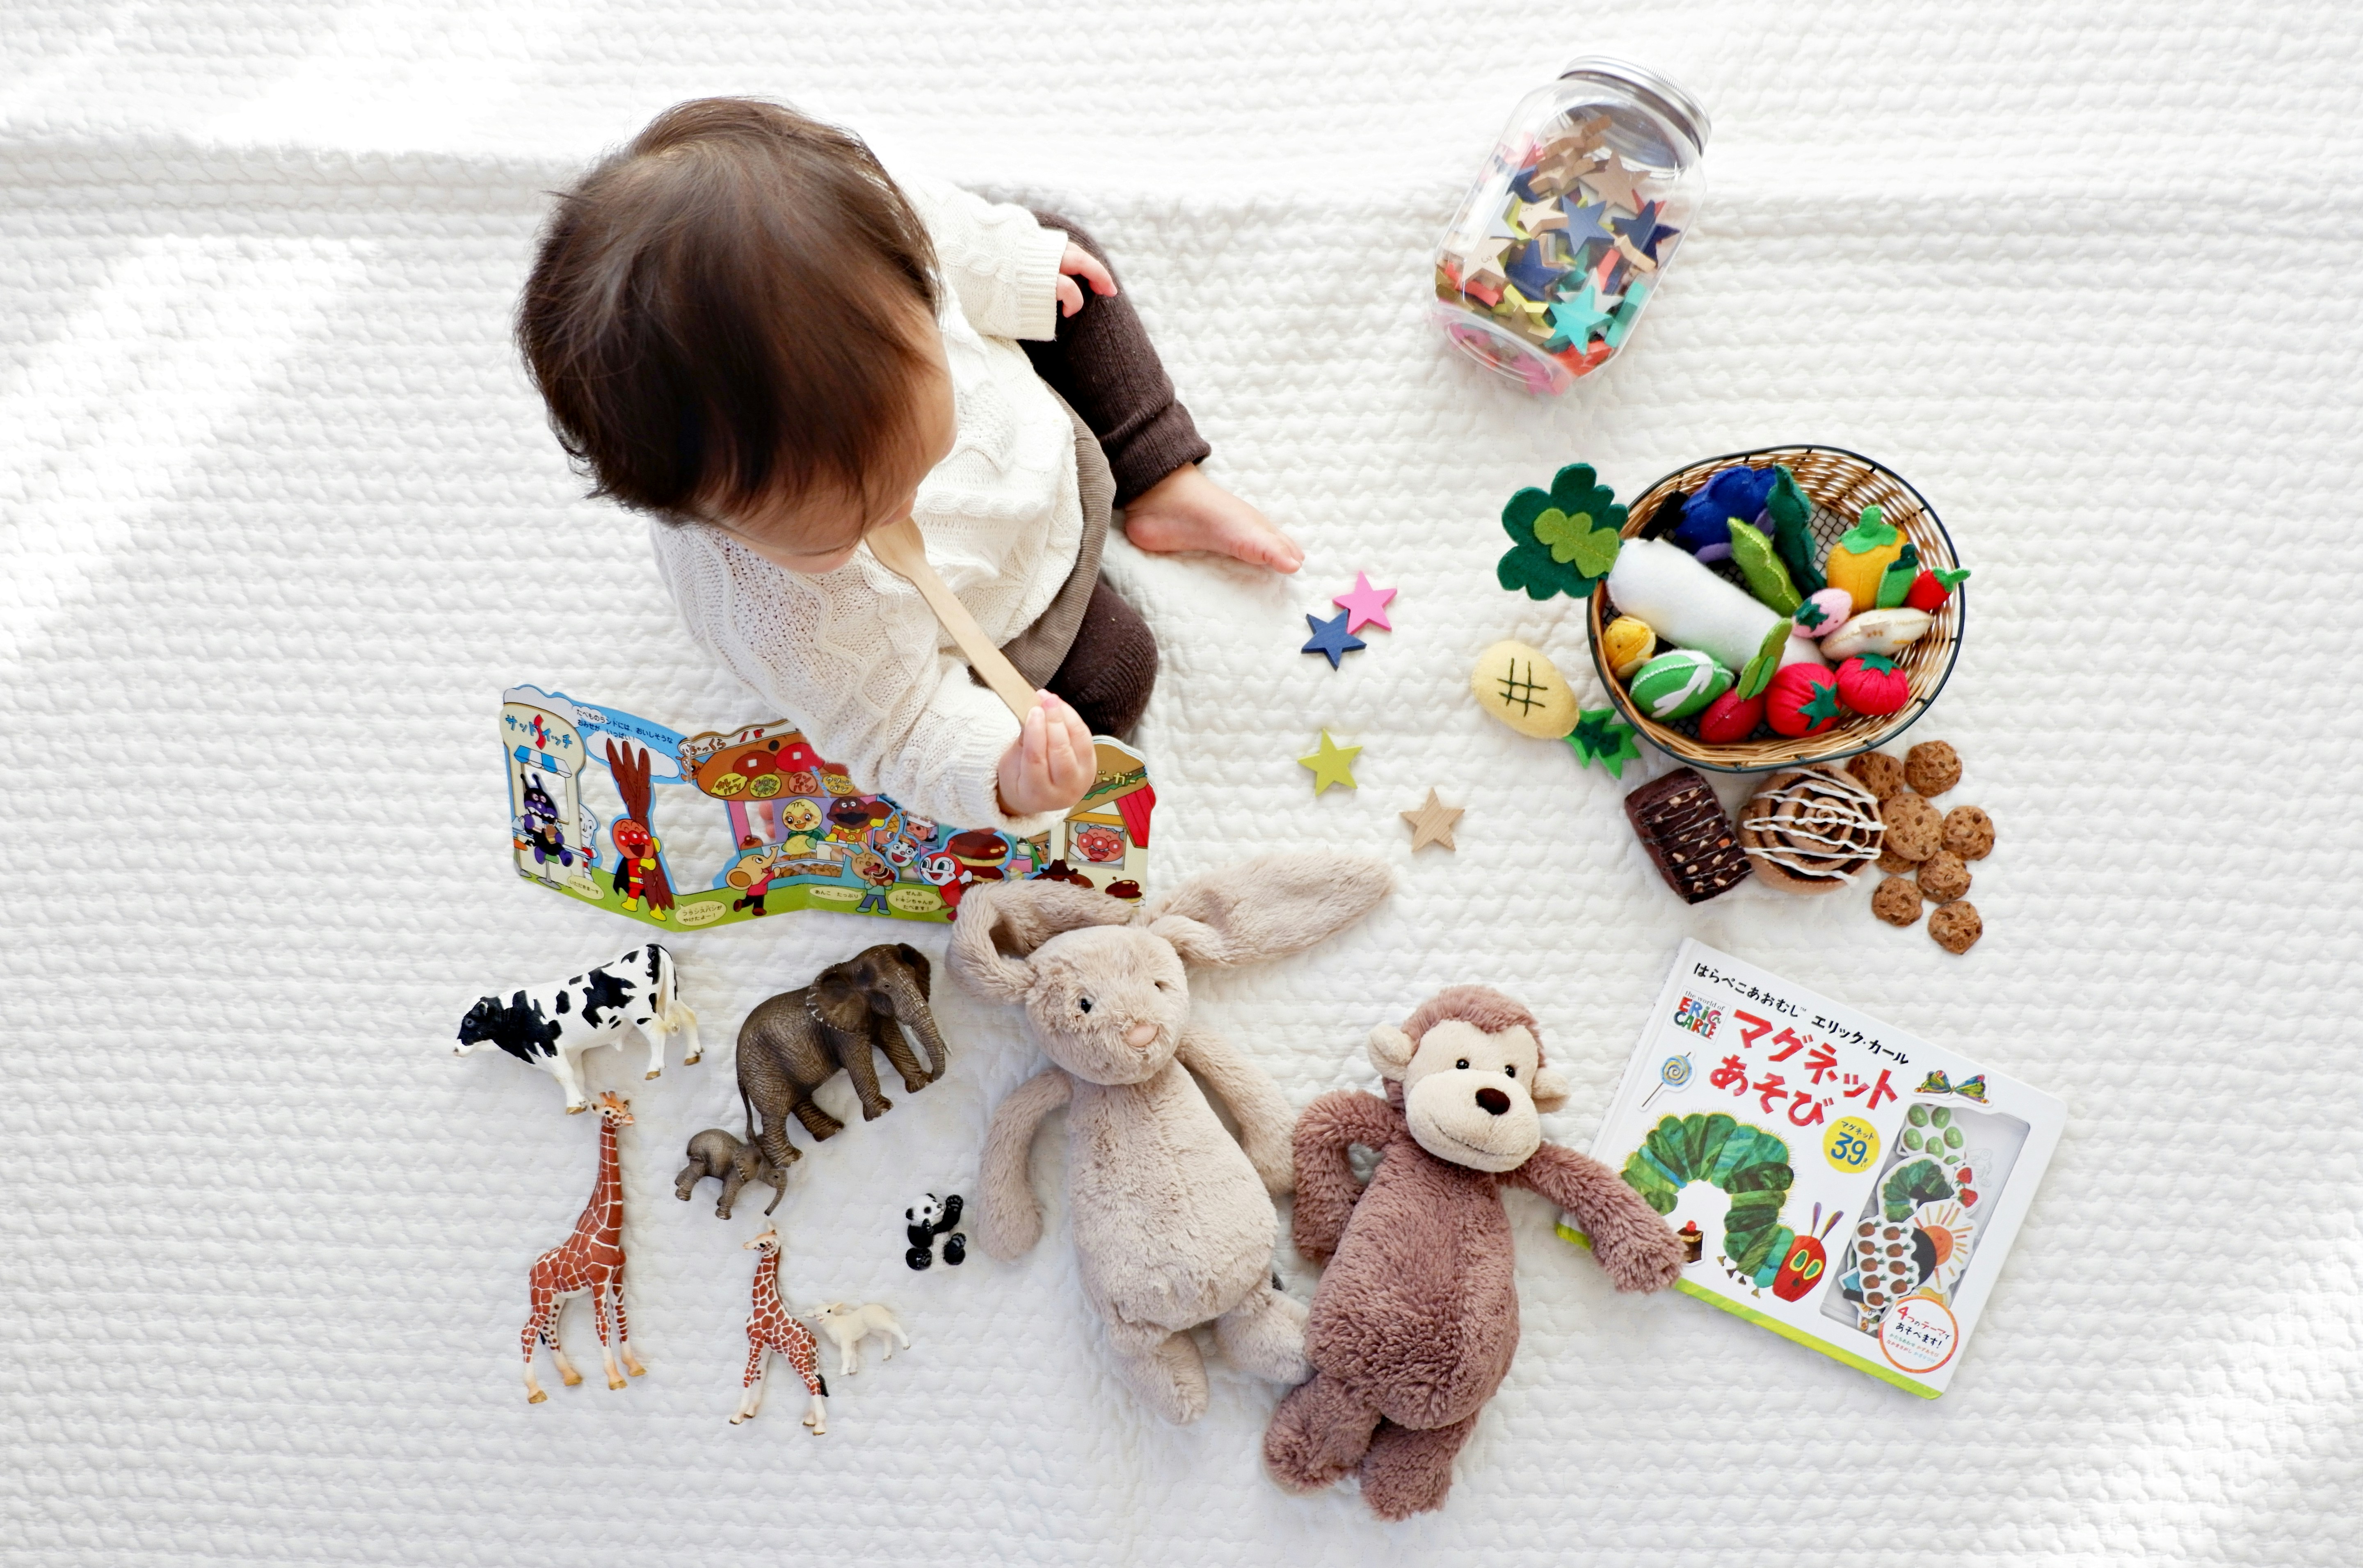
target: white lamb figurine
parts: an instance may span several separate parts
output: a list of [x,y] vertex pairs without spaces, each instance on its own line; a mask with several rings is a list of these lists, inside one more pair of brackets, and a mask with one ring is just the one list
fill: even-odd
[[874,1335],[882,1341],[881,1361],[890,1360],[895,1340],[907,1351],[912,1341],[885,1305],[874,1303],[858,1307],[839,1302],[820,1305],[805,1316],[838,1347],[841,1375],[851,1376],[860,1371],[859,1347],[864,1338]]

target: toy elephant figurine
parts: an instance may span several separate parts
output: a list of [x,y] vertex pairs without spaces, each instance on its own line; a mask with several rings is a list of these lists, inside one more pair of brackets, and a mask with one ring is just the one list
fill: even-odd
[[[738,1036],[738,1079],[755,1143],[776,1169],[783,1171],[802,1155],[786,1136],[785,1120],[793,1115],[817,1141],[833,1136],[843,1125],[812,1100],[813,1092],[841,1070],[849,1074],[860,1098],[864,1120],[874,1119],[893,1106],[882,1093],[871,1051],[882,1050],[909,1092],[916,1093],[939,1077],[948,1065],[948,1050],[929,1009],[930,963],[924,954],[905,944],[880,944],[822,971],[807,986],[771,997],[750,1011]],[[933,1065],[922,1062],[902,1034],[907,1025],[927,1050]]]
[[[1313,852],[1260,857],[1193,880],[1143,907],[1093,890],[1046,881],[974,886],[963,900],[949,955],[954,976],[978,994],[1023,1006],[1026,1032],[1054,1064],[1017,1088],[998,1107],[988,1133],[975,1218],[983,1249],[1003,1261],[1023,1254],[1039,1240],[1043,1219],[1027,1172],[1034,1133],[1046,1115],[1068,1106],[1070,1210],[1082,1286],[1104,1322],[1122,1376],[1161,1417],[1177,1423],[1196,1419],[1208,1405],[1208,1377],[1190,1329],[1211,1320],[1226,1360],[1247,1373],[1284,1385],[1305,1379],[1304,1307],[1278,1291],[1271,1270],[1279,1221],[1270,1197],[1292,1188],[1291,1113],[1271,1078],[1226,1040],[1192,1027],[1185,964],[1233,965],[1306,949],[1361,917],[1392,888],[1392,873],[1377,860]],[[1193,1073],[1227,1102],[1242,1132],[1236,1140],[1217,1118]]]
[[676,1178],[676,1196],[689,1202],[699,1181],[713,1177],[723,1184],[716,1212],[717,1217],[727,1220],[743,1188],[751,1183],[763,1183],[773,1187],[773,1197],[763,1212],[771,1215],[784,1193],[785,1179],[755,1144],[745,1142],[723,1129],[708,1129],[693,1135],[686,1147],[687,1163]]

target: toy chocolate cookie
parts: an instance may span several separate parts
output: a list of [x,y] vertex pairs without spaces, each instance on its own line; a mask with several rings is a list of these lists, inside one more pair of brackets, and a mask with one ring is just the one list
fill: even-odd
[[1959,856],[1949,851],[1941,850],[1918,866],[1916,878],[1919,890],[1929,899],[1939,904],[1949,903],[1967,895],[1973,878]]
[[1635,831],[1669,886],[1688,903],[1699,904],[1728,891],[1749,874],[1751,863],[1711,786],[1697,771],[1682,767],[1637,788],[1625,797],[1625,808]]
[[1881,803],[1905,786],[1905,772],[1903,764],[1891,755],[1878,751],[1869,751],[1858,755],[1847,762],[1847,771]]
[[1956,806],[1942,818],[1940,838],[1942,848],[1967,861],[1982,859],[1991,851],[1994,842],[1994,828],[1991,818],[1979,806]]
[[1898,853],[1892,843],[1883,840],[1881,850],[1876,863],[1879,870],[1891,875],[1910,874],[1917,863]]
[[1944,906],[1930,915],[1928,922],[1929,934],[1941,947],[1955,954],[1964,953],[1980,940],[1982,933],[1981,918],[1974,906],[1967,901],[1957,901]]
[[1930,741],[1914,745],[1909,749],[1903,766],[1903,775],[1910,787],[1925,796],[1935,796],[1947,792],[1958,783],[1961,773],[1960,761],[1953,747],[1944,741]]
[[1879,854],[1883,834],[1877,798],[1856,780],[1830,766],[1779,773],[1741,811],[1737,824],[1738,839],[1760,880],[1787,893],[1827,894],[1850,884]]
[[1872,911],[1880,919],[1898,927],[1907,927],[1918,920],[1923,910],[1922,890],[1908,877],[1890,876],[1883,880],[1873,895],[1871,905]]
[[1925,860],[1941,847],[1942,820],[1933,806],[1918,793],[1905,788],[1886,799],[1881,805],[1886,847],[1905,860],[1915,863]]

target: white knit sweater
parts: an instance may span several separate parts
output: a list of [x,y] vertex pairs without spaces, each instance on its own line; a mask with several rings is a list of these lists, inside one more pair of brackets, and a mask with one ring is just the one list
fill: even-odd
[[[787,572],[704,524],[652,520],[650,533],[660,570],[694,639],[759,696],[772,717],[793,718],[822,756],[842,765],[857,786],[946,822],[1026,836],[1048,829],[1056,814],[1012,818],[999,808],[996,764],[1019,734],[1016,721],[993,692],[978,684],[915,589],[878,563],[865,545],[840,569],[816,575]],[[944,285],[941,321],[958,417],[954,449],[921,483],[914,512],[930,562],[996,645],[1017,636],[1048,607],[1077,561],[1083,530],[1071,422],[1015,339],[1052,338],[1057,321],[1055,286],[1066,236],[1039,227],[1029,213],[934,182],[899,180],[934,239]]]

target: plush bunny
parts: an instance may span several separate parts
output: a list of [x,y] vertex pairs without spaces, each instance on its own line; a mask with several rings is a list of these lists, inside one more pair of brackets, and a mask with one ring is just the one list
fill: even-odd
[[[974,886],[961,904],[949,951],[952,974],[976,994],[1024,1006],[1026,1032],[1055,1065],[1021,1085],[998,1107],[987,1138],[976,1220],[983,1250],[1005,1262],[1038,1241],[1043,1219],[1027,1172],[1032,1138],[1044,1116],[1068,1106],[1070,1209],[1084,1291],[1104,1321],[1123,1377],[1161,1416],[1180,1424],[1204,1413],[1209,1384],[1191,1328],[1210,1321],[1231,1363],[1267,1380],[1292,1385],[1306,1377],[1304,1307],[1278,1291],[1271,1266],[1279,1222],[1270,1196],[1291,1190],[1291,1114],[1271,1078],[1226,1041],[1191,1027],[1186,963],[1230,966],[1305,949],[1362,917],[1392,888],[1392,873],[1379,861],[1319,852],[1261,857],[1193,880],[1141,907],[1087,888],[1044,881]],[[1193,1071],[1226,1101],[1242,1132],[1236,1141],[1217,1119]]]

